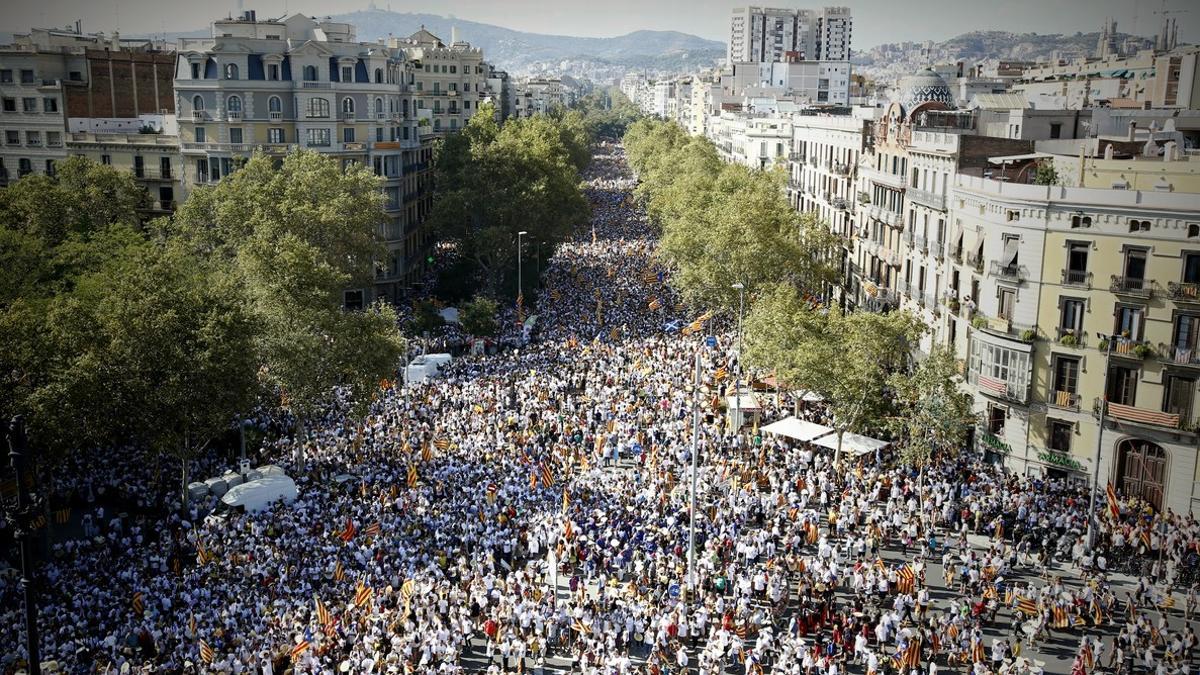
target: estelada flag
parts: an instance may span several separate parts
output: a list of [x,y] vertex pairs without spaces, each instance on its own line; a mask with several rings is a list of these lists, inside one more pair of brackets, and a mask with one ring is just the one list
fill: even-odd
[[411,489],[416,488],[418,481],[418,474],[415,466],[410,464],[407,473],[407,486]]
[[1034,600],[1019,596],[1017,598],[1017,610],[1028,615],[1036,615],[1038,612],[1037,604]]
[[311,646],[307,639],[301,638],[302,640],[293,647],[290,653],[291,660],[294,662]]

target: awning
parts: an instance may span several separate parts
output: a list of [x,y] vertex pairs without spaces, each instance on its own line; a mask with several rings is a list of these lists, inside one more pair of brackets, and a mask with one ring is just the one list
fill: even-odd
[[805,390],[792,391],[791,394],[794,398],[807,402],[819,402],[824,401],[824,397],[816,392]]
[[803,442],[810,442],[834,432],[831,428],[794,417],[790,416],[784,419],[774,422],[761,428],[761,432],[783,436]]
[[727,407],[730,411],[739,409],[747,411],[752,411],[761,410],[762,407],[756,395],[749,392],[744,391],[739,395],[726,395]]
[[1018,255],[1018,241],[1014,238],[1005,242],[1001,260],[1002,264],[1006,266],[1012,265],[1016,262]]
[[992,157],[988,159],[989,164],[1002,165],[1020,161],[1047,158],[1053,157],[1053,155],[1046,153],[1039,153],[1038,152],[1025,154],[1004,156]]
[[[858,456],[869,454],[888,446],[889,442],[852,433],[845,433],[842,439],[842,451]],[[829,434],[814,441],[815,444],[829,449],[836,450],[838,446],[838,439],[836,434]]]

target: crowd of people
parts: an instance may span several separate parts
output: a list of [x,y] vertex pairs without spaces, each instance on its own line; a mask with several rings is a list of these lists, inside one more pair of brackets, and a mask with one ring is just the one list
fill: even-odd
[[[735,431],[717,401],[700,398],[692,383],[696,359],[710,392],[729,386],[740,370],[731,333],[715,319],[686,314],[654,254],[654,232],[632,195],[634,183],[618,144],[603,143],[587,173],[592,222],[556,251],[543,275],[538,340],[494,355],[465,356],[429,382],[383,389],[365,419],[352,421],[338,405],[309,422],[302,439],[275,433],[266,451],[298,481],[299,498],[261,512],[204,517],[210,503],[194,503],[189,513],[121,518],[102,513],[88,536],[58,544],[40,573],[42,656],[80,673],[525,673],[551,669],[587,673],[935,673],[940,668],[1011,674],[1041,672],[1042,664],[1021,651],[1069,639],[1076,673],[1107,667],[1185,674],[1197,653],[1191,623],[1195,592],[1169,592],[1177,570],[1193,562],[1200,527],[1190,515],[1152,514],[1127,501],[1105,519],[1099,547],[1081,543],[1088,516],[1087,491],[1065,482],[1012,476],[968,451],[919,473],[882,456],[835,465],[829,452],[760,433],[756,423]],[[2,671],[15,672],[23,655],[18,587],[3,579]],[[1107,571],[1117,558],[1155,559],[1134,589],[1118,593]],[[793,410],[787,395],[760,395],[766,421]]]

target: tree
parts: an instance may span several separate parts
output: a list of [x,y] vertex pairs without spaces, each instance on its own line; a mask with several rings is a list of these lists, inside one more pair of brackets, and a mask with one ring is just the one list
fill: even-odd
[[643,117],[641,111],[629,101],[617,87],[609,87],[601,91],[595,91],[580,99],[574,107],[582,113],[585,125],[591,138],[596,139],[601,138],[618,139],[625,133],[630,124]]
[[494,300],[481,296],[477,296],[460,308],[459,321],[464,331],[469,335],[475,337],[490,337],[495,335],[498,329],[498,324],[496,318],[498,306]]
[[429,225],[443,234],[477,270],[486,293],[493,298],[510,290],[504,279],[515,272],[518,232],[526,231],[530,241],[558,242],[568,237],[574,225],[586,221],[589,207],[581,191],[579,168],[587,155],[577,114],[568,113],[557,118],[542,116],[511,120],[498,129],[484,108],[473,117],[460,137],[446,143],[438,153],[436,164],[439,187]]
[[409,325],[410,334],[417,338],[433,332],[441,328],[445,322],[437,306],[430,300],[419,300],[414,303],[413,310],[413,315]]
[[364,410],[379,381],[393,375],[405,348],[393,309],[375,303],[359,313],[342,308],[343,290],[369,286],[384,249],[377,227],[385,220],[380,182],[366,167],[354,166],[343,170],[336,161],[312,152],[291,153],[277,168],[271,159],[257,153],[245,166],[215,186],[197,189],[164,230],[164,235],[213,260],[227,264],[238,286],[243,290],[258,329],[255,350],[267,383],[280,392],[296,419],[296,440],[304,440],[304,422],[330,403],[337,386],[356,411]]
[[974,416],[971,396],[958,388],[960,379],[953,351],[946,346],[934,346],[928,356],[912,369],[897,370],[888,378],[896,406],[896,414],[888,420],[888,428],[905,442],[900,454],[906,464],[922,470],[937,456],[955,456],[962,446]]
[[1060,185],[1060,178],[1054,164],[1053,159],[1048,159],[1038,163],[1036,166],[1033,183],[1037,185]]
[[861,312],[844,313],[835,307],[825,308],[803,300],[793,286],[778,286],[754,303],[747,319],[747,359],[755,366],[774,369],[779,380],[791,386],[811,391],[823,397],[831,415],[838,440],[835,461],[840,461],[842,442],[846,432],[864,432],[883,425],[887,418],[890,405],[889,376],[907,363],[910,347],[923,332],[920,320],[905,311],[880,314]]

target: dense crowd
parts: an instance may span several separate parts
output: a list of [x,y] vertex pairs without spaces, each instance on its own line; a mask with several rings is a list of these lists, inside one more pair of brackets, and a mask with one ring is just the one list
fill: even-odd
[[[1137,503],[1118,502],[1119,516],[1106,518],[1099,547],[1083,546],[1088,494],[1068,482],[1011,476],[968,451],[917,474],[887,457],[867,456],[835,466],[829,452],[760,433],[756,422],[735,433],[715,398],[691,387],[696,359],[710,393],[731,384],[739,370],[731,334],[715,320],[686,315],[654,255],[653,231],[632,196],[633,183],[619,146],[603,144],[587,175],[593,222],[555,252],[542,278],[539,340],[494,355],[464,357],[428,383],[384,389],[365,420],[352,421],[337,407],[309,422],[302,439],[278,434],[266,451],[298,481],[300,498],[259,513],[205,518],[208,502],[160,519],[95,514],[90,536],[58,545],[42,572],[42,654],[72,672],[361,673],[525,672],[566,663],[583,673],[875,673],[954,668],[1015,674],[1040,671],[1020,650],[1068,632],[1077,637],[1076,670],[1127,665],[1163,673],[1185,672],[1196,651],[1196,633],[1172,628],[1163,620],[1176,597],[1188,619],[1195,607],[1194,592],[1168,593],[1179,569],[1193,563],[1199,526],[1190,516],[1148,514]],[[7,578],[2,584],[4,672],[15,669],[22,642],[17,587]],[[1118,596],[1105,572],[1115,559],[1153,559],[1137,588]],[[760,394],[766,421],[786,415],[793,407],[787,394]],[[1085,583],[1066,583],[1054,574],[1069,563],[1086,570]],[[693,443],[698,453],[696,512],[689,507]],[[695,520],[695,579],[688,578],[689,527]],[[931,564],[952,593],[931,594]],[[81,492],[93,473],[75,473]],[[693,439],[694,408],[702,411]]]

